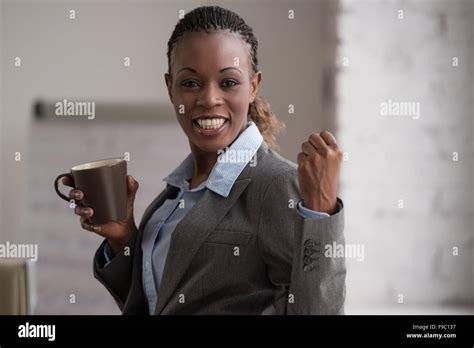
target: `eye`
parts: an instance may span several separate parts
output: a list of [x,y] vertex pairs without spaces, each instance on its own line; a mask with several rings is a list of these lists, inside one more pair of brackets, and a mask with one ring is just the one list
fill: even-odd
[[[231,80],[227,80],[223,82],[224,87],[227,88],[233,87],[239,84],[237,81]],[[230,83],[232,85],[227,85]]]
[[187,80],[189,81],[185,81],[180,85],[191,88],[194,88],[198,86],[198,83],[196,81],[192,80]]

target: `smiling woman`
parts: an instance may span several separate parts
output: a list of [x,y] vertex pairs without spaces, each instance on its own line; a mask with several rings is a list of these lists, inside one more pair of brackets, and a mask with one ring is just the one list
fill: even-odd
[[[255,122],[266,142],[273,148],[277,148],[276,136],[284,127],[283,123],[277,119],[270,109],[270,105],[257,94],[262,75],[258,68],[257,48],[258,42],[251,28],[236,13],[217,7],[202,7],[193,11],[177,24],[168,43],[168,71],[165,78],[171,100],[180,117],[179,121],[188,138],[195,140],[214,152],[224,144],[229,144],[244,128],[249,119]],[[219,134],[219,138],[206,138]],[[216,120],[219,127],[215,128]]]
[[[298,166],[276,153],[276,135],[282,126],[265,101],[256,95],[263,76],[257,65],[257,40],[251,28],[236,14],[220,7],[206,6],[191,11],[179,21],[168,43],[168,71],[164,78],[180,125],[189,142],[191,152],[184,161],[165,178],[168,187],[149,205],[138,227],[134,223],[133,207],[138,184],[132,177],[128,176],[128,211],[126,220],[93,226],[89,219],[94,213],[92,208],[76,209],[84,229],[93,231],[106,238],[97,251],[94,261],[94,275],[109,291],[124,314],[342,314],[345,295],[345,271],[344,258],[324,256],[324,245],[344,245],[343,226],[343,202],[336,196],[342,152],[333,135],[326,131],[309,135],[298,155]],[[85,193],[74,189],[69,193],[80,205]]]
[[[261,78],[261,71],[254,71],[249,52],[252,51],[238,35],[231,34],[224,30],[217,30],[206,32],[188,32],[180,34],[179,24],[177,30],[170,40],[170,72],[164,75],[171,100],[178,116],[178,120],[189,141],[193,153],[207,159],[201,162],[205,165],[191,183],[192,188],[205,179],[212,168],[217,152],[232,143],[245,128],[249,119],[249,106],[255,100]],[[273,114],[269,113],[269,117],[276,118]],[[273,135],[269,129],[266,134]],[[179,41],[172,43],[179,36]]]

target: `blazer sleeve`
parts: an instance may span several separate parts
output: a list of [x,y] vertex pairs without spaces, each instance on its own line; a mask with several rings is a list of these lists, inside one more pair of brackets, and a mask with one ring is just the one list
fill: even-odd
[[297,202],[301,200],[297,179],[296,171],[289,171],[271,180],[269,184],[263,192],[258,231],[258,239],[260,252],[267,267],[268,278],[274,287],[274,294],[273,313],[277,314],[300,315],[304,314],[313,315],[319,315],[344,314],[345,288],[345,282],[346,270],[344,257],[325,257],[325,248],[328,244],[333,248],[334,244],[344,246],[344,213],[342,200],[337,197],[337,212],[330,216],[318,219],[306,218],[297,212]]
[[106,288],[113,297],[122,311],[131,287],[133,266],[133,258],[135,247],[136,235],[123,249],[108,262],[105,257],[104,250],[107,240],[103,241],[96,252],[94,257],[93,266],[94,277]]

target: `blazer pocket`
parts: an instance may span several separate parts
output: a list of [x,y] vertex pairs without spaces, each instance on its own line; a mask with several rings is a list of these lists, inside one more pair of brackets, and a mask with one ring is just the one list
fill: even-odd
[[206,238],[205,242],[208,243],[224,244],[231,245],[247,245],[250,238],[250,233],[246,232],[239,231],[233,230],[215,230]]

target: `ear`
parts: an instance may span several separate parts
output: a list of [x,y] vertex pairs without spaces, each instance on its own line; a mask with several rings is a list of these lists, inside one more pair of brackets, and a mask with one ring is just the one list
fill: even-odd
[[262,79],[262,74],[260,70],[259,69],[252,77],[250,83],[250,98],[249,103],[253,102],[255,100],[258,90],[260,83]]
[[170,74],[166,73],[164,75],[165,81],[167,88],[169,96],[170,99],[173,104],[172,87],[172,78]]

